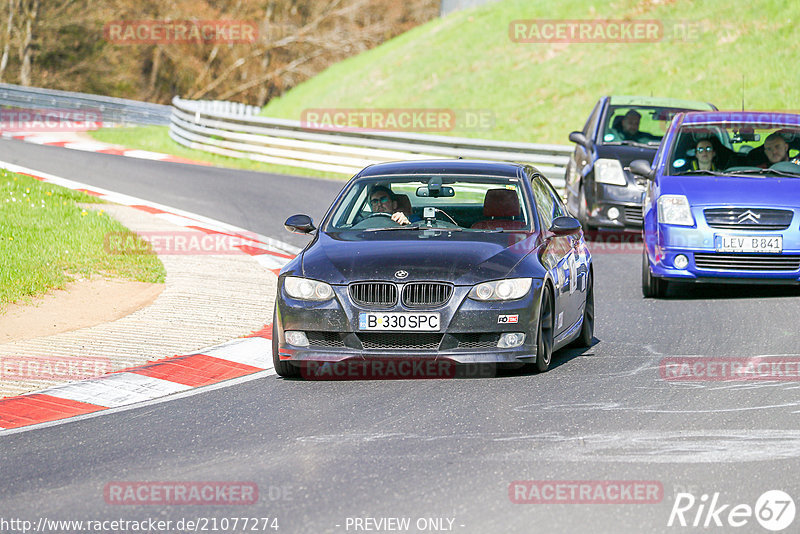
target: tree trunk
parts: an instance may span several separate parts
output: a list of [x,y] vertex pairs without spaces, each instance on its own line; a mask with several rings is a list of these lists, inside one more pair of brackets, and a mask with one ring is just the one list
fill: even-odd
[[25,0],[22,2],[25,19],[24,35],[21,48],[20,84],[24,86],[31,86],[33,43],[33,37],[34,27],[37,20],[40,4],[39,0]]
[[2,82],[3,78],[8,62],[13,24],[14,14],[16,10],[15,0],[8,0],[8,16],[2,55],[0,59],[0,82]]

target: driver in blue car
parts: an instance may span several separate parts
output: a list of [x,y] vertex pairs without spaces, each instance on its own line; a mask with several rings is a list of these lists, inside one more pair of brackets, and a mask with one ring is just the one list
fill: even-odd
[[371,188],[369,200],[371,209],[373,213],[384,213],[391,214],[391,220],[401,225],[406,225],[410,224],[410,220],[402,211],[398,210],[398,204],[393,193],[388,187],[381,185],[377,185]]

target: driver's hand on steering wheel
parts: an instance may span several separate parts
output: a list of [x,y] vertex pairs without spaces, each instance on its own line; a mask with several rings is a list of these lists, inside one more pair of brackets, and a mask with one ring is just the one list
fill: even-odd
[[392,214],[391,219],[392,220],[397,223],[401,225],[406,225],[410,224],[410,222],[406,215],[402,212],[399,211]]

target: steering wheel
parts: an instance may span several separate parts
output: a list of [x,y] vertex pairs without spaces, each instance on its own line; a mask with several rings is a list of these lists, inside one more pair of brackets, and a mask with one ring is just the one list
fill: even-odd
[[371,213],[367,218],[368,219],[373,217],[380,216],[392,217],[393,214],[384,212],[373,212],[375,213]]

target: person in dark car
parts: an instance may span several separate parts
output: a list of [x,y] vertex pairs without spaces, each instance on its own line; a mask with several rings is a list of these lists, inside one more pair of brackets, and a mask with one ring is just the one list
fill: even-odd
[[376,185],[371,188],[369,198],[370,207],[373,213],[387,213],[391,214],[391,219],[401,225],[407,225],[411,223],[409,219],[403,212],[398,209],[398,203],[395,195],[388,187],[381,185]]
[[644,132],[639,129],[641,118],[641,114],[637,111],[633,109],[629,109],[624,116],[615,118],[613,129],[617,138],[623,141],[631,141],[641,143],[647,143],[651,141],[658,140],[658,137],[654,136],[650,133]]

